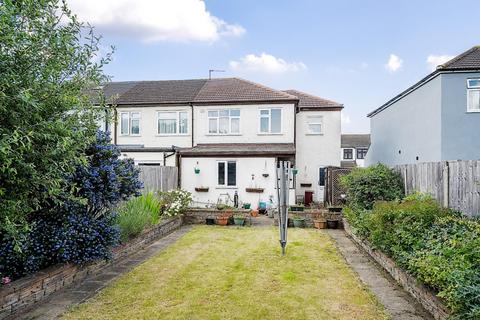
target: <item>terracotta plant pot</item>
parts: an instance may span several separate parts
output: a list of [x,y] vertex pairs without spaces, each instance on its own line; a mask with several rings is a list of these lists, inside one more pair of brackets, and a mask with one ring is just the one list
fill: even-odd
[[327,228],[327,224],[326,220],[322,220],[318,219],[320,220],[314,220],[314,222],[315,228],[320,229],[325,229]]
[[218,225],[225,226],[229,223],[228,222],[229,217],[227,216],[220,216],[219,218],[218,216],[216,220]]
[[251,210],[251,216],[254,217],[258,217],[259,213],[259,211],[257,210]]

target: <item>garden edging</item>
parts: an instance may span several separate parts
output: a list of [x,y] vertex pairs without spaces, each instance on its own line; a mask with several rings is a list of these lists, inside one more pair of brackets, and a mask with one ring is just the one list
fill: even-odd
[[78,282],[86,278],[87,276],[96,275],[104,269],[120,261],[144,248],[156,240],[163,237],[182,226],[183,220],[181,216],[180,216],[161,222],[126,244],[113,249],[112,255],[112,259],[107,261],[100,261],[81,266],[69,264],[53,266],[40,271],[32,275],[24,277],[0,288],[0,319],[4,319],[18,312],[26,309],[36,303],[46,298],[51,294],[74,283]]
[[448,318],[450,313],[448,309],[442,301],[437,297],[433,291],[417,281],[414,277],[410,275],[402,269],[398,267],[394,261],[382,252],[373,248],[368,241],[361,238],[354,234],[350,226],[347,221],[343,219],[344,230],[348,236],[366,252],[386,271],[416,300],[437,320],[443,320]]

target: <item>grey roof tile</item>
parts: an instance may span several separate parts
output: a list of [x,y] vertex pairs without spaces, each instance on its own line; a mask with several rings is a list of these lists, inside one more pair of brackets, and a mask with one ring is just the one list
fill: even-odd
[[192,148],[179,149],[179,153],[183,156],[235,156],[256,155],[260,156],[273,155],[295,155],[295,145],[291,143],[223,143],[221,144],[199,144]]
[[299,104],[300,109],[305,108],[343,108],[343,105],[337,102],[329,100],[303,92],[296,90],[291,89],[282,91],[295,96],[299,98]]
[[346,148],[350,147],[352,148],[363,147],[367,147],[367,149],[370,145],[370,134],[342,134],[341,137],[341,146],[342,148]]

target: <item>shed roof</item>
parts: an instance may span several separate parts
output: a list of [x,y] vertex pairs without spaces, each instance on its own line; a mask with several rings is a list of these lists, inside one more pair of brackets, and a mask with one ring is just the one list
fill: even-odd
[[196,156],[288,156],[296,154],[294,144],[290,143],[223,143],[221,144],[199,144],[192,148],[179,149],[180,155],[189,157]]
[[342,134],[341,137],[341,147],[344,148],[351,148],[364,147],[368,148],[370,145],[370,134]]

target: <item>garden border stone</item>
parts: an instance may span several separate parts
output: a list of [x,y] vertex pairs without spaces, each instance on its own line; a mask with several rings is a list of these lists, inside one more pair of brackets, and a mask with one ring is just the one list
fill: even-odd
[[394,261],[382,252],[373,248],[373,246],[366,240],[361,238],[354,234],[350,226],[347,221],[343,219],[344,230],[348,236],[366,252],[385,270],[416,300],[437,320],[444,320],[448,318],[450,314],[449,310],[441,299],[436,296],[435,292],[418,281],[411,275],[396,265]]
[[102,270],[123,260],[154,242],[156,240],[165,236],[183,225],[183,216],[178,216],[164,221],[145,231],[139,236],[127,243],[113,249],[111,260],[94,262],[83,266],[68,264],[52,266],[33,274],[14,281],[0,288],[0,319],[4,319],[24,310],[36,303],[43,300],[53,293],[63,288],[67,287],[84,279],[88,276],[99,274]]

